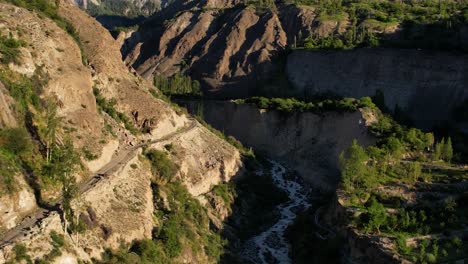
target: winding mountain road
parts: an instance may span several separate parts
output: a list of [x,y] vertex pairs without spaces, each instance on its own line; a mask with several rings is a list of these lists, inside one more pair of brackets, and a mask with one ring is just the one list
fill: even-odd
[[[122,166],[132,159],[136,154],[138,149],[142,148],[142,147],[169,140],[176,136],[187,132],[193,129],[197,126],[198,122],[190,117],[191,124],[184,127],[161,138],[153,140],[133,146],[128,146],[119,151],[109,162],[96,172],[96,174],[87,181],[83,183],[79,186],[79,193],[84,193],[93,188],[96,184],[116,171]],[[17,239],[21,237],[26,237],[28,233],[32,232],[32,228],[38,225],[53,212],[61,212],[61,203],[59,200],[56,204],[48,208],[40,208],[24,218],[20,224],[6,232],[0,239],[0,249],[12,243]]]

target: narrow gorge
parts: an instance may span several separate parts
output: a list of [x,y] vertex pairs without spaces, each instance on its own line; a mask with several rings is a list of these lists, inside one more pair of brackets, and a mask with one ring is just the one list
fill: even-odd
[[24,263],[169,264],[191,263],[198,264],[435,263],[465,263],[468,259],[468,9],[467,1],[305,0],[0,0],[0,264]]

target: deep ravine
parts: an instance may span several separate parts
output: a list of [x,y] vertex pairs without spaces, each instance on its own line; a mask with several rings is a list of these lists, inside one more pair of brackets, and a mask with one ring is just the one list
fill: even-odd
[[276,161],[270,161],[272,165],[271,170],[271,175],[274,182],[280,189],[287,193],[288,201],[277,206],[279,217],[278,221],[269,228],[260,234],[249,239],[245,244],[242,256],[253,263],[265,264],[276,263],[286,264],[292,262],[289,256],[289,245],[285,238],[285,232],[288,226],[292,224],[298,212],[306,211],[311,205],[308,198],[308,191],[297,181],[287,177],[288,172],[286,168]]

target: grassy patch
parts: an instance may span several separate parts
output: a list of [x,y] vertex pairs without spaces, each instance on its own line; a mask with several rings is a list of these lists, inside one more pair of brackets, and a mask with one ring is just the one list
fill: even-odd
[[179,169],[178,165],[171,161],[166,153],[155,149],[145,151],[145,155],[151,163],[152,167],[153,174],[158,175],[159,177],[168,181],[172,180],[175,175]]
[[118,102],[114,99],[108,100],[107,99],[103,97],[98,88],[93,88],[93,92],[95,96],[96,102],[100,111],[103,111],[116,121],[124,124],[124,127],[133,134],[138,134],[139,130],[135,127],[129,118],[123,113],[116,110],[115,106]]
[[8,64],[12,62],[14,63],[18,63],[19,61],[19,54],[20,56],[19,48],[25,45],[25,43],[16,39],[9,37],[0,36],[0,63],[4,64]]

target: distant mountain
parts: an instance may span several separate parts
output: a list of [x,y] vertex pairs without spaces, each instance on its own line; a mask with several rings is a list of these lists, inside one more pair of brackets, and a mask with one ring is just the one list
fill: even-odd
[[118,16],[133,17],[144,16],[148,16],[152,14],[161,8],[161,4],[165,2],[160,0],[70,0],[77,5],[84,9],[93,16],[109,15]]

